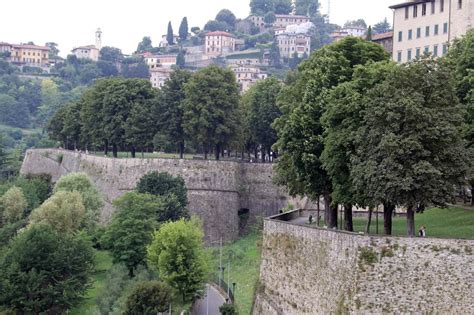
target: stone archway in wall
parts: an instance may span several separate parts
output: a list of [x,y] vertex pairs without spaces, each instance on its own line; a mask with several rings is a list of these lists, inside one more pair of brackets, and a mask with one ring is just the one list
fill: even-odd
[[239,236],[247,235],[250,230],[250,210],[247,208],[240,208],[238,211],[238,220]]

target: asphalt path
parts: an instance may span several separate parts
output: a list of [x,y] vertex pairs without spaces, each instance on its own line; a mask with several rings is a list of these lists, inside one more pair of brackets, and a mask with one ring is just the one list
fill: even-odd
[[221,305],[225,304],[225,298],[214,286],[207,284],[206,287],[206,296],[196,302],[193,314],[200,315],[220,315],[219,308]]

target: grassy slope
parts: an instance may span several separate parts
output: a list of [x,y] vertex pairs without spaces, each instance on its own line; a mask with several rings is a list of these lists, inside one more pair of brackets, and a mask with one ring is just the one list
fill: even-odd
[[[463,209],[455,207],[452,207],[448,209],[441,209],[435,208],[426,210],[423,214],[416,214],[415,221],[416,231],[422,225],[426,227],[426,232],[428,237],[454,238],[469,239],[474,239],[474,210]],[[406,218],[400,217],[393,218],[393,235],[406,235]],[[366,217],[356,217],[354,220],[354,229],[357,231],[365,231]],[[383,219],[381,215],[379,215],[379,233],[383,233]],[[375,218],[374,216],[371,227],[371,232],[375,234]]]
[[[223,265],[226,267],[225,272],[225,281],[231,283],[236,282],[235,302],[240,315],[250,314],[254,295],[255,287],[259,277],[260,260],[261,256],[260,243],[261,238],[260,234],[254,233],[239,240],[232,244],[224,246],[223,251]],[[215,270],[218,270],[219,262],[218,247],[213,252]],[[231,262],[230,282],[228,276],[227,269],[229,258]]]
[[106,275],[107,270],[112,267],[112,258],[108,252],[104,251],[96,251],[96,271],[93,277],[92,287],[88,291],[83,302],[75,308],[72,309],[70,313],[71,315],[75,315],[90,314],[91,309],[95,307],[95,299],[100,291],[104,289],[104,283]]

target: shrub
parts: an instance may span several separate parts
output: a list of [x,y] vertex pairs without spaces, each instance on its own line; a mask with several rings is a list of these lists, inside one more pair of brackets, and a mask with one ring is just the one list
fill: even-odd
[[126,307],[125,315],[143,314],[144,315],[153,315],[168,310],[172,296],[172,290],[166,283],[158,281],[141,282],[136,286],[128,297]]
[[238,313],[234,304],[223,304],[219,309],[220,313],[223,315],[237,315]]

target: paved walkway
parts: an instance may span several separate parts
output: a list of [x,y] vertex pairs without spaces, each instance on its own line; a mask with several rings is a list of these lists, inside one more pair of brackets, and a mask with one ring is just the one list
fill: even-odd
[[206,287],[206,296],[196,302],[193,314],[200,315],[220,315],[219,307],[225,303],[225,298],[214,286],[207,284]]

